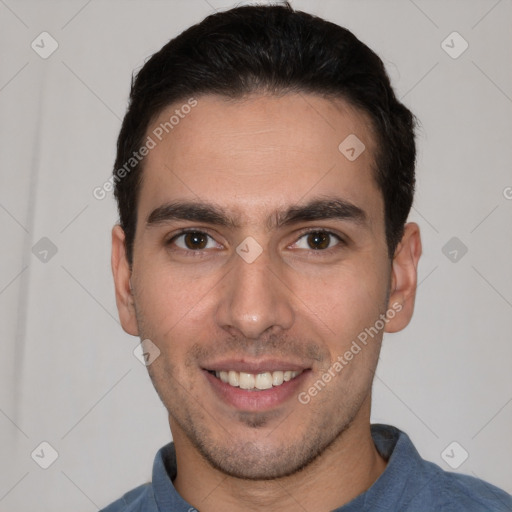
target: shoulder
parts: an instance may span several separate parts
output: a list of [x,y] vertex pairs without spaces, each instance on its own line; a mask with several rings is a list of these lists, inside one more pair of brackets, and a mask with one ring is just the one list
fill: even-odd
[[[184,502],[180,503],[180,499],[172,484],[172,479],[176,472],[176,457],[173,443],[172,442],[160,448],[156,455],[153,464],[152,478],[151,482],[138,486],[125,494],[119,499],[100,511],[101,512],[158,512],[164,506],[172,510],[179,508],[178,505],[183,509]],[[160,505],[160,509],[157,504],[157,500]]]
[[491,484],[480,479],[467,475],[457,474],[439,470],[443,472],[443,482],[441,499],[451,506],[454,502],[458,503],[460,510],[469,511],[475,511],[512,512],[512,496]]
[[394,427],[386,425],[372,425],[372,435],[379,453],[389,462],[385,471],[365,495],[363,503],[371,510],[384,510],[381,504],[386,503],[388,510],[399,510],[403,512],[493,512],[512,512],[512,496],[500,489],[480,479],[467,475],[446,471],[439,466],[422,458],[407,435]]
[[430,466],[428,471],[429,477],[423,488],[412,499],[406,510],[416,510],[419,505],[431,504],[435,506],[435,511],[458,512],[512,512],[512,496],[500,489],[480,479],[467,475],[449,472],[445,471],[435,464],[425,461],[426,466]]
[[151,482],[137,487],[126,493],[119,499],[100,511],[101,512],[153,512],[158,510],[155,502]]

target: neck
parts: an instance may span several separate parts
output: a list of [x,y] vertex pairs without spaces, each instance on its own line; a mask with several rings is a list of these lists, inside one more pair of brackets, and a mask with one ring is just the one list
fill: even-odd
[[298,507],[306,510],[327,511],[343,506],[368,489],[385,469],[386,463],[377,452],[371,436],[368,411],[364,418],[356,419],[319,457],[303,470],[288,477],[265,481],[256,481],[244,480],[229,476],[211,467],[198,453],[181,431],[173,429],[174,440],[176,451],[178,472],[174,485],[179,494],[189,503],[203,512],[219,512],[260,511],[264,506],[268,512],[274,511],[285,512],[296,511]]

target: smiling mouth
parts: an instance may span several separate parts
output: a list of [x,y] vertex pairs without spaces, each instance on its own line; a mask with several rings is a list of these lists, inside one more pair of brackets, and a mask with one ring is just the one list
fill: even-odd
[[255,374],[231,370],[227,371],[208,371],[213,375],[224,383],[236,388],[247,390],[255,390],[253,391],[265,390],[280,386],[284,383],[294,379],[304,372],[303,370],[295,371],[280,371],[266,372]]

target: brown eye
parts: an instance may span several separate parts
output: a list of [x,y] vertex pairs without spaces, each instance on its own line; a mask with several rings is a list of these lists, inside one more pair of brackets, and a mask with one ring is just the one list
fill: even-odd
[[340,249],[343,244],[343,240],[337,235],[329,231],[318,230],[304,233],[293,246],[295,248],[310,251],[324,251],[340,245]]
[[331,236],[330,234],[323,232],[314,232],[307,235],[307,242],[310,248],[314,250],[319,250],[328,248],[330,244]]
[[223,247],[215,243],[215,241],[211,236],[204,232],[191,230],[189,231],[184,231],[170,239],[167,244],[171,246],[175,246],[185,251],[200,251],[210,249],[218,249]]
[[199,232],[188,232],[183,235],[184,242],[186,247],[191,250],[196,250],[203,249],[207,246],[208,242],[208,237],[206,234]]

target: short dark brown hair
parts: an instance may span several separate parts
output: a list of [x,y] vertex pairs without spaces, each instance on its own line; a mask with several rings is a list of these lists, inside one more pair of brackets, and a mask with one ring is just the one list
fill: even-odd
[[415,180],[415,118],[396,97],[381,59],[347,29],[313,15],[295,10],[286,3],[278,6],[244,6],[211,15],[174,38],[148,60],[132,81],[129,106],[117,141],[117,154],[114,168],[115,190],[121,225],[125,233],[128,262],[132,263],[134,238],[136,230],[137,206],[144,160],[137,162],[121,180],[118,172],[143,145],[151,122],[169,105],[205,94],[216,94],[231,98],[241,98],[253,92],[275,93],[300,92],[344,99],[370,117],[376,137],[375,179],[383,195],[388,252],[391,258],[401,238],[413,200]]

